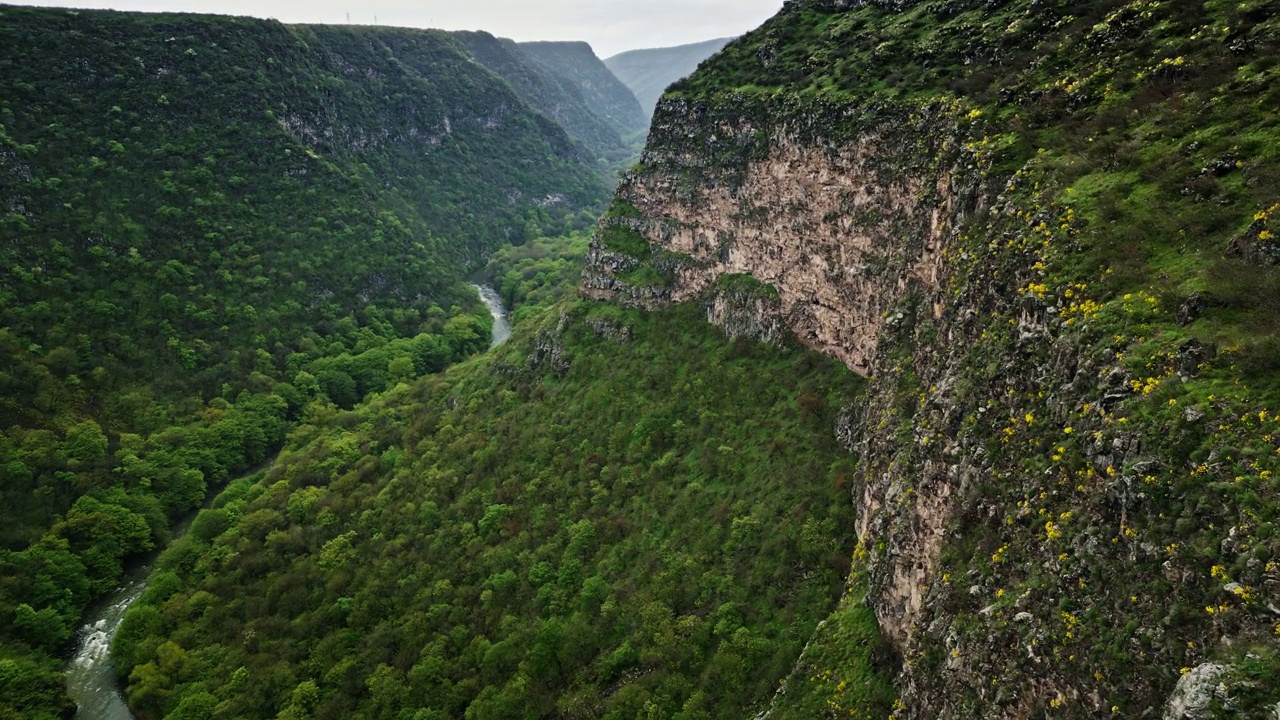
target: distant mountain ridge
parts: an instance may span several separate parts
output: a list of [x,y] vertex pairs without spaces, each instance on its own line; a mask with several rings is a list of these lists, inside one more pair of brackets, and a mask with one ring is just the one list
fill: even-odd
[[648,124],[648,114],[630,88],[611,71],[586,42],[544,42],[519,42],[519,48],[553,74],[581,89],[587,98],[594,98],[599,104],[593,109],[625,137],[644,131]]
[[595,158],[607,164],[624,162],[634,155],[636,149],[629,140],[647,127],[647,116],[629,89],[609,71],[586,43],[572,42],[519,43],[481,31],[459,31],[450,33],[478,63],[505,80],[519,98],[559,124]]
[[662,48],[634,50],[618,54],[604,60],[605,66],[623,83],[628,87],[639,101],[646,115],[651,117],[658,100],[669,85],[691,74],[700,63],[718,52],[735,38],[719,38],[698,43]]

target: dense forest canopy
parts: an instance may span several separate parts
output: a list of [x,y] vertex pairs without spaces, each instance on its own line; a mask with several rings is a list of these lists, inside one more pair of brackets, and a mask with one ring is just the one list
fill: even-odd
[[490,318],[463,281],[498,246],[587,225],[606,190],[592,160],[553,122],[528,106],[445,33],[374,28],[296,27],[242,18],[37,10],[0,6],[0,458],[0,501],[6,506],[0,548],[0,709],[34,718],[62,703],[53,669],[85,605],[114,584],[128,559],[168,542],[170,521],[188,512],[227,479],[268,459],[312,402],[351,408],[367,394],[430,372],[487,347]]
[[[212,717],[417,718],[613,717],[735,718],[754,711],[788,673],[816,624],[841,594],[850,548],[838,539],[849,522],[852,457],[838,459],[829,428],[860,382],[842,366],[796,348],[777,349],[724,339],[692,305],[652,316],[572,300],[527,315],[516,338],[492,354],[411,386],[403,385],[349,413],[331,409],[310,414],[269,472],[232,487],[161,560],[158,578],[127,618],[113,651],[131,702],[147,719],[182,715],[184,708],[207,707]],[[516,296],[531,299],[537,286],[555,285],[555,258],[517,260],[536,279]],[[874,624],[862,619],[863,659],[876,648]]]

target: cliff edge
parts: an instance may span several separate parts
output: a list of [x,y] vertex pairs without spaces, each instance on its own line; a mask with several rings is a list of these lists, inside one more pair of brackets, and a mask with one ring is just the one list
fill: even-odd
[[[1280,318],[1275,227],[1280,206],[1277,58],[1280,35],[1277,3],[911,1],[795,2],[673,87],[660,102],[642,161],[626,178],[593,243],[581,294],[641,308],[697,301],[726,332],[778,343],[789,334],[872,380],[866,400],[848,408],[835,430],[862,463],[856,550],[846,604],[866,600],[900,658],[898,718],[1151,717],[1274,717],[1279,700],[1280,574],[1274,525],[1280,512],[1280,430],[1275,416]],[[859,713],[849,689],[859,670],[818,651],[807,653],[772,708],[774,718],[798,714],[796,697],[824,696],[831,711]],[[839,650],[838,612],[810,646]]]

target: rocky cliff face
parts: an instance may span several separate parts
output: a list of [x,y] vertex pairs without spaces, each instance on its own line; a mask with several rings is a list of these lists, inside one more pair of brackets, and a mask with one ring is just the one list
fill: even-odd
[[[698,300],[727,332],[772,339],[779,327],[872,380],[866,402],[849,409],[838,431],[863,464],[851,603],[861,588],[900,657],[900,717],[1208,717],[1227,708],[1253,718],[1275,713],[1280,581],[1273,527],[1280,505],[1274,413],[1265,406],[1274,382],[1265,307],[1232,293],[1233,248],[1271,242],[1276,127],[1256,112],[1270,97],[1261,85],[1225,80],[1276,39],[1274,23],[1257,25],[1265,3],[1159,26],[1160,2],[1080,8],[1026,3],[824,3],[792,3],[774,20],[731,47],[661,101],[642,164],[626,178],[593,246],[582,294],[643,307]],[[826,683],[835,709],[854,671],[808,657],[788,687]],[[1242,149],[1196,139],[1252,122],[1267,141]],[[1203,50],[1193,29],[1214,22],[1215,48],[1235,47],[1229,56]],[[1223,677],[1223,691],[1190,693],[1185,677]],[[1185,52],[1150,62],[1157,43]],[[1256,288],[1274,282],[1274,270],[1249,274]],[[832,623],[813,642],[839,645]],[[1177,69],[1190,63],[1217,74],[1192,76]],[[1115,55],[1106,68],[1096,67],[1099,52]],[[785,691],[773,710],[789,713]]]
[[[680,303],[700,297],[724,275],[748,274],[777,291],[779,316],[804,344],[834,356],[864,375],[870,371],[881,331],[900,317],[890,312],[910,291],[936,292],[941,282],[941,249],[976,200],[958,147],[943,140],[918,149],[901,130],[871,122],[844,145],[811,145],[789,124],[765,129],[730,115],[707,122],[708,107],[675,98],[668,101],[653,128],[654,139],[643,159],[647,171],[629,176],[618,195],[646,217],[660,220],[638,224],[639,233],[652,247],[680,256],[664,298]],[[742,167],[739,176],[680,192],[688,168],[700,166],[704,150],[763,142],[762,156]]]

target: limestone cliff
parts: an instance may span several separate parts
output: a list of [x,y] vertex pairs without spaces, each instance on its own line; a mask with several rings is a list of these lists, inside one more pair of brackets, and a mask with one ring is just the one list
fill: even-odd
[[[732,333],[773,339],[779,327],[872,380],[866,402],[849,409],[837,431],[863,463],[863,481],[854,494],[859,542],[848,603],[865,596],[901,659],[899,717],[1210,717],[1214,711],[1271,718],[1277,703],[1280,567],[1273,561],[1280,497],[1276,420],[1267,404],[1276,382],[1274,305],[1247,288],[1275,288],[1277,271],[1257,263],[1274,241],[1280,131],[1271,112],[1277,32],[1275,2],[1222,7],[1147,0],[1128,3],[796,2],[674,88],[660,103],[642,162],[624,181],[594,243],[582,294],[644,307],[697,300]],[[832,710],[857,712],[845,683],[856,671],[807,656],[774,707],[779,717],[796,711],[788,697],[819,688]],[[1203,675],[1216,666],[1226,689],[1187,712],[1185,678]],[[839,646],[830,625],[813,642]]]
[[[936,135],[922,149],[909,139],[912,130],[869,118],[857,118],[866,128],[853,134],[847,144],[824,146],[808,142],[801,129],[786,121],[775,127],[758,127],[731,107],[715,107],[673,98],[663,105],[652,130],[653,138],[642,160],[646,171],[627,176],[618,196],[650,220],[634,226],[647,243],[683,258],[672,267],[672,281],[663,298],[678,303],[701,297],[722,275],[748,274],[777,290],[781,318],[805,344],[835,356],[860,373],[868,374],[884,324],[898,317],[889,313],[914,287],[936,292],[941,280],[940,249],[976,202],[972,157],[944,136]],[[705,164],[705,148],[749,148],[760,155],[735,173],[700,187],[689,186],[682,174]],[[927,127],[941,120],[938,108],[923,108],[912,124]],[[606,278],[594,273],[587,282],[607,288]],[[839,115],[841,108],[821,108]]]

